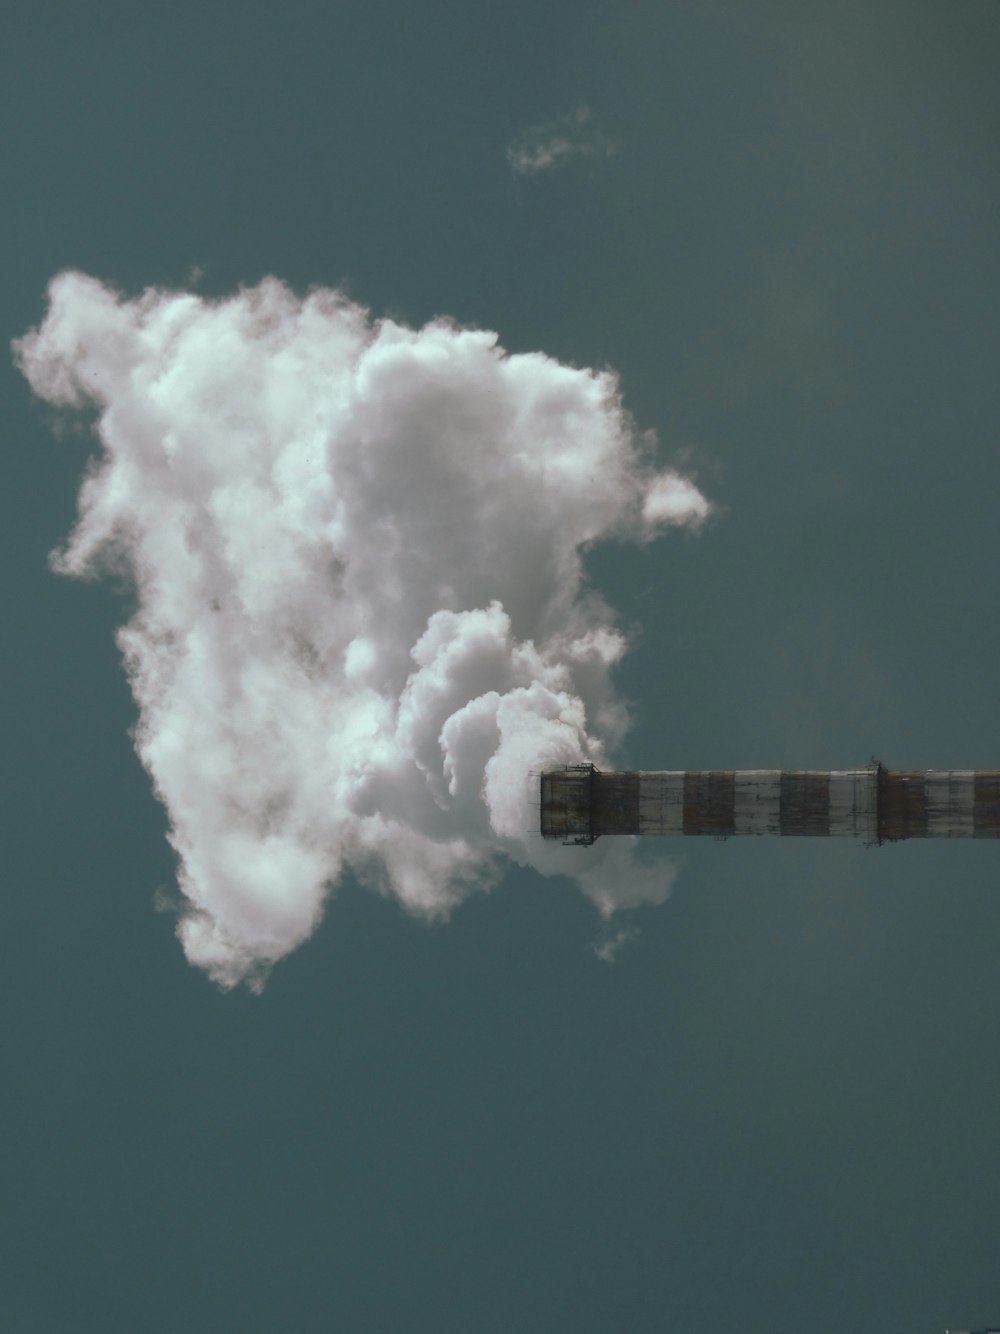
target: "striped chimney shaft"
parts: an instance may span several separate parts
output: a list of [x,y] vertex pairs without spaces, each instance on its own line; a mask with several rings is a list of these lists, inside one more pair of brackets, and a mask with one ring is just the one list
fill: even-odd
[[602,835],[669,834],[728,836],[758,834],[855,837],[870,845],[910,838],[941,837],[1000,838],[1000,771],[893,771],[874,761],[864,768],[839,771],[762,770],[601,772],[590,765],[573,766],[541,774],[541,834],[568,843],[589,844]]

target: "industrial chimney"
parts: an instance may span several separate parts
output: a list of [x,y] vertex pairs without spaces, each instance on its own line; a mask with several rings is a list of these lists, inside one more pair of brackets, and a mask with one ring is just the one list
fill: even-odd
[[1000,771],[894,771],[874,760],[864,768],[843,771],[761,770],[601,772],[591,765],[571,766],[541,774],[541,834],[570,844],[589,844],[602,835],[670,834],[728,836],[758,834],[856,837],[870,845],[910,838],[941,837],[1000,838]]

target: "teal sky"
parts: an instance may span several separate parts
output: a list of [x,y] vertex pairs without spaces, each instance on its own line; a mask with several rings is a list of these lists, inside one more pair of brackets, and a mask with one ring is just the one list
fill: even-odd
[[[1,1328],[5,1331],[525,1331],[936,1331],[1000,1322],[1000,1006],[996,985],[1000,866],[993,846],[912,844],[871,849],[813,840],[688,841],[671,854],[681,869],[669,902],[634,914],[638,933],[609,965],[594,956],[598,915],[568,882],[521,869],[432,928],[347,879],[316,935],[277,967],[262,995],[219,991],[187,963],[155,896],[176,878],[166,821],[128,737],[137,715],[113,638],[133,607],[128,589],[54,576],[46,557],[68,537],[92,438],[59,422],[7,360],[4,376],[5,832]],[[21,7],[0,41],[2,301],[8,341],[41,322],[48,280],[73,267],[133,294],[158,284],[222,297],[271,273],[301,292],[319,283],[414,326],[438,314],[498,332],[504,347],[618,371],[627,409],[659,438],[661,461],[684,459],[718,510],[703,532],[593,550],[587,570],[633,640],[615,677],[634,714],[623,758],[636,768],[845,766],[1000,768],[997,699],[998,296],[1000,9],[987,3],[510,5],[431,3],[230,5],[157,13],[122,5]],[[536,173],[514,171],[507,153],[569,137],[576,148]]]

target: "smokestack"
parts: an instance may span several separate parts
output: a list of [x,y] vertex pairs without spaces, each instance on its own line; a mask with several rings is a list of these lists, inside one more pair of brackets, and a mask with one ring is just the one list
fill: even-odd
[[941,837],[1000,838],[1000,771],[893,771],[874,760],[864,768],[843,771],[755,770],[618,772],[602,773],[591,765],[569,766],[541,774],[541,834],[571,844],[590,844],[603,835],[670,834],[728,836],[758,834],[855,837],[870,845],[910,838]]

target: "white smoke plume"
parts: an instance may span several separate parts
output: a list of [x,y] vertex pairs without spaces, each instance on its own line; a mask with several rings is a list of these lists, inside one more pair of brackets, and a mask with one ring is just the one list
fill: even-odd
[[332,290],[301,299],[273,278],[221,302],[157,289],[129,301],[92,278],[68,271],[52,281],[44,323],[14,344],[17,362],[36,393],[54,405],[95,408],[102,454],[81,487],[79,523],[54,567],[74,577],[125,567],[135,581],[139,609],[118,636],[138,710],[136,748],[168,813],[185,904],[177,930],[188,958],[219,983],[260,985],[269,967],[314,932],[331,889],[346,869],[425,916],[443,916],[470,893],[496,882],[505,860],[573,876],[604,913],[666,897],[672,870],[635,864],[630,839],[579,850],[547,845],[538,837],[537,774],[546,766],[605,758],[628,724],[609,675],[626,648],[609,608],[581,584],[581,551],[608,535],[646,541],[669,525],[699,526],[710,507],[692,482],[674,471],[656,472],[621,405],[615,376],[562,365],[543,354],[506,355],[493,334],[437,320],[418,330],[379,320]]

